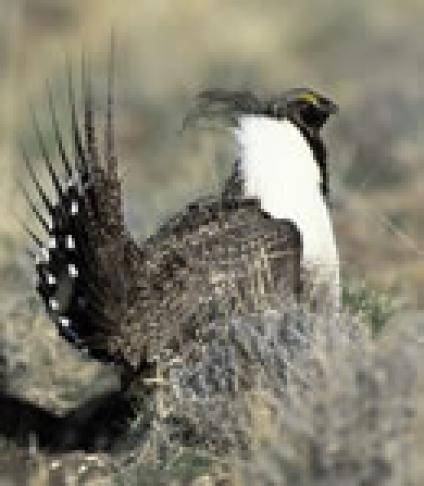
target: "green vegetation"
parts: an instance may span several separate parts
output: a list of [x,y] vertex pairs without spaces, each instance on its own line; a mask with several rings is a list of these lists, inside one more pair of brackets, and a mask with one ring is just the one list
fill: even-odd
[[364,282],[352,281],[343,285],[342,296],[343,306],[348,313],[359,316],[369,326],[374,337],[381,331],[388,320],[402,309],[405,305],[401,298],[393,291],[389,292],[384,292],[373,289]]

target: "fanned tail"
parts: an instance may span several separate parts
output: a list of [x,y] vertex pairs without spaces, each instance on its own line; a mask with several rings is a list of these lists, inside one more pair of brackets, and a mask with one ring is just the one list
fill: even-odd
[[82,62],[82,92],[84,123],[83,130],[80,125],[71,66],[68,61],[67,74],[67,86],[72,137],[73,153],[69,156],[57,116],[53,94],[49,84],[47,88],[48,104],[57,154],[50,154],[34,110],[32,116],[35,135],[40,152],[54,189],[54,197],[49,197],[40,180],[26,151],[21,150],[28,173],[42,206],[38,207],[25,187],[21,187],[25,198],[44,235],[40,237],[33,229],[25,228],[35,244],[37,289],[61,335],[75,346],[87,348],[91,355],[99,359],[119,361],[119,352],[112,349],[111,336],[118,334],[128,308],[128,290],[131,283],[131,274],[126,273],[129,258],[135,258],[138,249],[125,230],[122,211],[121,190],[114,147],[113,108],[113,43],[112,39],[108,78],[104,146],[100,149],[97,141],[94,103],[90,64],[84,58]]

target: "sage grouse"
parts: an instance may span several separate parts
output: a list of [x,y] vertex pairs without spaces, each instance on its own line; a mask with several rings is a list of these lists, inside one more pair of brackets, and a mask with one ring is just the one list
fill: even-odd
[[90,76],[82,76],[83,124],[81,128],[71,73],[68,69],[68,96],[73,148],[68,151],[58,121],[53,96],[49,90],[49,106],[57,153],[49,153],[35,115],[33,119],[38,144],[53,186],[54,196],[50,198],[25,151],[23,157],[42,209],[36,204],[26,189],[25,196],[46,237],[41,237],[31,229],[27,229],[37,247],[33,254],[36,264],[37,290],[60,334],[75,346],[86,349],[97,359],[123,364],[133,371],[152,363],[165,348],[177,352],[198,336],[202,322],[230,313],[244,312],[271,297],[289,295],[301,298],[307,287],[325,286],[328,305],[337,307],[339,296],[338,258],[328,207],[328,177],[325,148],[319,132],[331,114],[337,111],[335,104],[311,89],[292,89],[275,98],[261,99],[248,92],[206,91],[198,96],[196,107],[188,117],[188,121],[202,117],[221,117],[235,136],[239,149],[232,171],[219,196],[200,198],[162,224],[157,232],[140,245],[129,233],[123,217],[121,189],[114,139],[112,74],[108,82],[104,142],[101,149],[98,142]]

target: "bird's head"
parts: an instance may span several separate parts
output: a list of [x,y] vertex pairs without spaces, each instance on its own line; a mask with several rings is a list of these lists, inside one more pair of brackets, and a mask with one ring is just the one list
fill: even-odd
[[311,89],[305,88],[293,88],[273,97],[261,99],[248,91],[240,91],[213,90],[201,92],[198,96],[196,107],[186,117],[185,124],[189,124],[201,118],[219,118],[228,126],[238,126],[241,116],[265,116],[276,119],[289,119],[312,138],[318,137],[320,130],[324,125],[331,114],[337,113],[338,109],[337,105],[332,101]]
[[313,90],[306,88],[295,88],[285,92],[281,95],[270,99],[267,103],[266,110],[266,114],[272,117],[279,119],[287,118],[304,130],[311,136],[317,136],[320,129],[324,126],[330,115],[337,113],[339,107],[332,101]]
[[327,198],[329,185],[326,158],[326,150],[320,132],[330,115],[337,113],[338,109],[336,104],[322,95],[311,89],[305,88],[293,88],[276,96],[260,98],[248,91],[228,91],[220,89],[201,92],[198,96],[196,105],[193,110],[189,112],[184,122],[184,127],[196,123],[199,119],[218,120],[222,126],[233,128],[237,139],[243,131],[239,131],[245,118],[271,119],[277,121],[288,121],[297,127],[309,144],[321,172],[321,191]]

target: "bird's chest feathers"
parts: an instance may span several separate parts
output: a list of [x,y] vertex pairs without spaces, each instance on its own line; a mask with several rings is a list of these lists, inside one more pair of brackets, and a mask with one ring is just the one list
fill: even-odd
[[298,213],[303,213],[307,207],[309,212],[320,197],[320,175],[318,166],[314,159],[313,153],[308,143],[297,127],[288,121],[279,121],[264,117],[247,116],[242,118],[237,134],[246,196],[259,198],[263,209],[268,212],[271,216],[283,218]]
[[298,128],[287,120],[279,121],[267,117],[245,116],[240,121],[240,127],[236,133],[239,149],[245,196],[258,198],[263,210],[274,218],[289,220],[296,224],[302,236],[304,258],[311,261],[327,261],[336,258],[333,232],[327,206],[320,189],[320,172],[311,147]]

